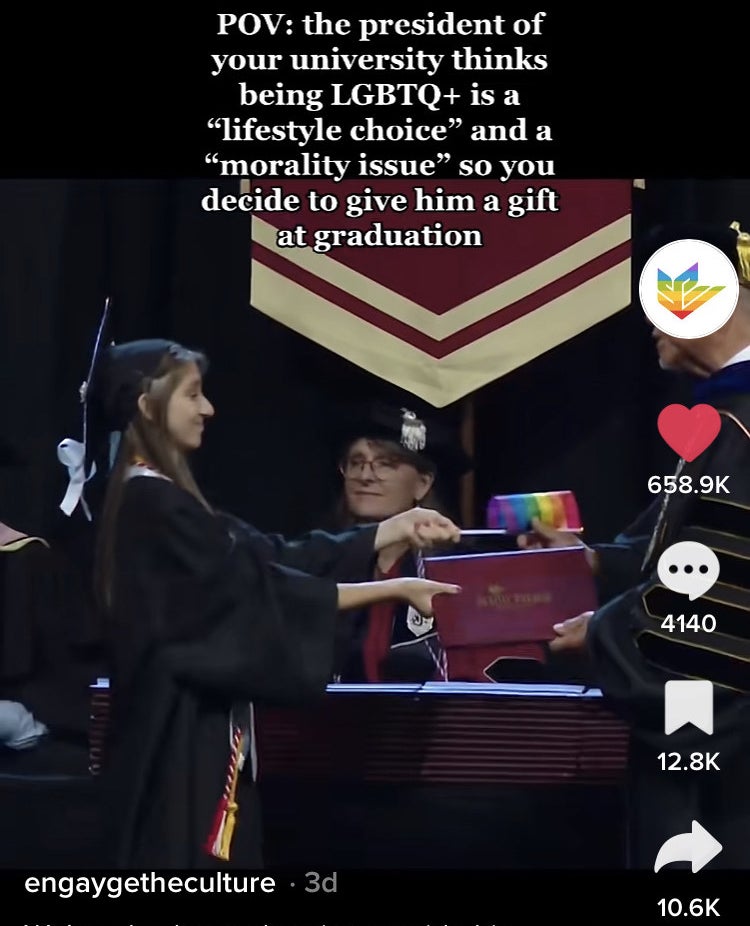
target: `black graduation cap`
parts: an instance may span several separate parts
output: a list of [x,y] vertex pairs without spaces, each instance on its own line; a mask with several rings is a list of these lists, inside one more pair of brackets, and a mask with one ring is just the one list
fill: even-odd
[[342,451],[353,442],[361,438],[389,441],[400,445],[408,455],[413,454],[416,460],[431,469],[435,469],[438,475],[445,478],[458,478],[473,468],[473,462],[463,449],[458,429],[453,427],[433,414],[427,416],[420,410],[413,407],[392,406],[378,401],[373,401],[345,407],[335,427],[337,443]]
[[721,251],[731,262],[737,271],[740,285],[750,286],[750,234],[740,231],[740,223],[734,222],[721,225],[693,222],[682,222],[656,226],[648,232],[638,248],[640,266],[643,267],[651,256],[662,247],[673,242],[684,239],[693,239],[706,242]]
[[[110,344],[102,352],[89,385],[89,440],[92,458],[101,447],[102,437],[114,432],[123,432],[136,415],[138,398],[144,390],[146,381],[155,377],[165,356],[171,353],[179,358],[186,354],[185,348],[173,341],[164,339],[144,339],[118,345]],[[206,371],[205,359],[200,355],[191,353],[204,375]]]
[[[91,520],[91,514],[83,495],[83,487],[96,473],[103,460],[110,466],[114,457],[120,433],[125,430],[137,411],[137,401],[143,390],[145,380],[154,377],[165,355],[169,353],[184,354],[184,348],[172,341],[161,339],[138,340],[116,345],[110,339],[111,317],[111,300],[107,298],[92,352],[87,378],[80,388],[83,423],[83,440],[80,442],[67,438],[58,445],[58,458],[68,468],[69,483],[66,495],[59,508],[69,516],[80,501],[87,519]],[[203,360],[196,355],[196,362]]]

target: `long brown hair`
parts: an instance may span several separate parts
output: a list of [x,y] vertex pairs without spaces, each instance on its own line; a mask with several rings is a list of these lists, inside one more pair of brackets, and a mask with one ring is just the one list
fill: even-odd
[[94,571],[95,594],[97,603],[104,613],[108,613],[112,603],[112,590],[118,514],[121,506],[127,469],[137,459],[141,459],[195,497],[208,511],[212,509],[195,482],[185,455],[172,440],[167,427],[167,416],[169,401],[186,373],[189,364],[195,363],[203,373],[208,363],[202,354],[182,348],[172,350],[163,357],[153,377],[144,379],[139,390],[147,397],[151,417],[147,418],[139,409],[122,434],[118,451],[109,479],[103,506],[95,554]]

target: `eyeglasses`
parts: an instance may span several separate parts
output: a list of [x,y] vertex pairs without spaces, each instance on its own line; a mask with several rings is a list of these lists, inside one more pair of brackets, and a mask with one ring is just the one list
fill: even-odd
[[339,472],[347,479],[361,478],[364,474],[365,468],[369,466],[375,479],[379,481],[388,480],[399,468],[403,461],[395,457],[381,457],[371,460],[361,457],[353,457],[345,460],[339,465]]

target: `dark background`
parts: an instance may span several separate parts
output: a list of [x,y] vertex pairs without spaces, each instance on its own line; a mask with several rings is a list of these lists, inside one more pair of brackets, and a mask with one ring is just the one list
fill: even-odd
[[[332,505],[337,487],[334,447],[325,439],[339,400],[376,393],[388,397],[393,393],[384,383],[276,323],[249,306],[250,232],[247,214],[206,214],[200,210],[200,197],[213,180],[57,180],[0,181],[0,431],[17,445],[30,462],[25,468],[0,471],[0,521],[55,539],[70,527],[58,508],[66,487],[66,472],[56,459],[56,444],[65,436],[81,439],[79,394],[105,295],[113,295],[116,341],[152,336],[169,337],[206,350],[213,361],[206,388],[218,411],[194,466],[210,499],[265,529],[293,534],[318,525]],[[657,436],[656,415],[668,401],[687,399],[686,384],[659,370],[643,312],[631,307],[474,394],[476,439],[476,525],[483,526],[486,500],[493,493],[571,489],[576,493],[590,540],[606,540],[630,521],[647,501],[647,477],[672,471],[676,457]],[[634,190],[633,236],[636,246],[645,228],[658,221],[694,218],[725,223],[750,217],[750,180],[649,180],[645,191]],[[461,402],[442,411],[458,421]],[[79,509],[73,523],[83,523]]]

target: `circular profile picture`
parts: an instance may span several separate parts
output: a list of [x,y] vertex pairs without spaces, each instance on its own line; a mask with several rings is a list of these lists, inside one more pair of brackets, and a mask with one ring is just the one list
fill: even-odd
[[639,293],[642,307],[647,317],[658,330],[674,338],[692,339],[705,337],[715,332],[727,322],[735,310],[739,295],[739,283],[736,269],[722,251],[705,241],[693,239],[682,239],[660,248],[647,262],[640,276]]

